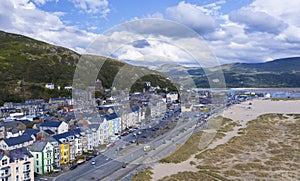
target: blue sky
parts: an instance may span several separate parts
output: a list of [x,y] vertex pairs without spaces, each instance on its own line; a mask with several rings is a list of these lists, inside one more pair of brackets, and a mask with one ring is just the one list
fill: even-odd
[[[183,42],[190,42],[184,47],[190,47],[191,54],[195,54],[199,51],[196,47],[199,42],[193,37],[180,36],[180,32],[170,23],[163,23],[157,27],[153,28],[156,23],[147,21],[148,25],[135,23],[135,28],[130,31],[125,29],[121,32],[107,34],[106,31],[112,31],[122,23],[127,23],[133,20],[140,21],[146,18],[155,18],[176,22],[189,28],[197,33],[221,63],[242,62],[261,62],[284,57],[299,56],[300,44],[300,23],[299,19],[300,9],[300,1],[280,0],[225,0],[215,1],[211,0],[201,1],[197,0],[175,1],[154,0],[150,1],[134,0],[8,0],[1,0],[0,11],[0,30],[21,34],[57,45],[64,46],[84,54],[88,48],[96,39],[101,45],[109,44],[113,47],[124,44],[130,40],[135,40],[139,37],[139,41],[148,46],[137,46],[135,41],[132,46],[125,46],[116,53],[112,53],[116,59],[134,60],[144,55],[157,53],[161,57],[168,57],[188,63],[188,58],[175,48],[162,42],[168,41],[177,44]],[[152,39],[147,42],[143,30],[149,33]]]
[[[60,0],[30,0],[29,2],[33,3],[37,8],[47,12],[56,13],[60,12],[64,14],[60,18],[66,25],[75,26],[82,29],[95,33],[102,33],[106,30],[125,21],[131,20],[135,18],[144,18],[157,13],[164,15],[167,8],[177,6],[181,1],[176,0],[168,1],[155,0],[151,1],[134,0],[124,1],[117,0],[105,1],[102,0],[101,2],[106,2],[101,6],[97,6],[93,7],[87,3],[79,4],[74,3],[74,1]],[[214,0],[204,1],[193,0],[189,1],[184,1],[194,5],[203,6],[215,3],[219,3],[223,5],[222,6],[219,13],[227,13],[231,11],[250,4],[252,0],[246,0],[240,1],[230,0],[223,3],[223,1],[212,1]],[[87,1],[81,1],[84,2],[89,2]],[[88,6],[85,8],[84,6]]]

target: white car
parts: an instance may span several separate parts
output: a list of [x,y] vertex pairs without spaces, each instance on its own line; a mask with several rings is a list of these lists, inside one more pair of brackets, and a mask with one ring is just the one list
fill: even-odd
[[94,160],[92,160],[91,164],[94,165],[96,164],[96,161]]

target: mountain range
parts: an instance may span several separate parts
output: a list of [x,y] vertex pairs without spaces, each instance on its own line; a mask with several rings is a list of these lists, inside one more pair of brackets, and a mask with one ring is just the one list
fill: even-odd
[[[7,101],[18,102],[28,99],[42,98],[47,99],[51,97],[60,97],[71,96],[71,92],[67,90],[49,90],[44,87],[46,83],[52,83],[63,87],[67,85],[72,85],[73,77],[76,66],[81,56],[80,54],[63,47],[53,45],[24,36],[0,31],[0,105]],[[300,87],[300,57],[287,58],[279,59],[263,63],[237,63],[221,65],[225,79],[227,87],[296,87]],[[202,68],[186,67],[179,65],[174,66],[164,65],[159,67],[159,71],[167,75],[172,75],[175,81],[184,81],[191,77],[198,87],[209,87],[207,76],[215,73],[216,68]],[[137,71],[143,69],[151,70],[144,67],[131,65],[114,59],[102,57],[105,61],[98,76],[101,81],[104,88],[110,88],[115,77],[120,69],[126,65],[131,70]],[[147,75],[136,81],[136,84],[131,87],[133,91],[139,91],[143,88],[145,80],[153,83],[153,86],[168,87],[172,90],[176,90],[173,84],[163,75],[152,69],[154,75]]]
[[256,88],[283,87],[300,87],[300,57],[292,57],[290,58],[286,58],[278,59],[271,61],[260,63],[240,63],[224,64],[217,68],[217,67],[204,68],[186,67],[179,65],[165,65],[158,69],[166,75],[172,75],[173,78],[178,81],[185,82],[188,78],[192,78],[197,86],[198,87],[210,87],[207,78],[209,76],[218,73],[218,70],[222,70],[225,80],[227,88],[237,88],[241,87]]

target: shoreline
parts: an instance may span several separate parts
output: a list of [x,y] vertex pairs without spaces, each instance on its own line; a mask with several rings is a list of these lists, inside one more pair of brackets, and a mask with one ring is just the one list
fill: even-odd
[[[250,100],[231,106],[215,116],[221,115],[226,118],[232,119],[234,121],[242,124],[242,127],[247,128],[247,124],[249,121],[253,120],[262,115],[267,114],[275,113],[280,114],[300,114],[300,100],[290,100],[276,101],[261,99],[253,99],[255,100]],[[191,155],[191,157],[186,161],[177,164],[173,163],[166,164],[158,163],[155,164],[152,169],[153,174],[152,176],[152,180],[156,180],[184,171],[189,171],[194,172],[198,170],[195,166],[190,165],[190,161],[198,161],[194,156],[196,155]],[[232,136],[237,135],[231,133],[233,132],[228,132],[224,139],[214,141],[207,146],[212,149],[224,144],[225,144],[230,140]],[[251,101],[251,107],[249,110],[249,104]],[[234,131],[237,132],[236,128]]]

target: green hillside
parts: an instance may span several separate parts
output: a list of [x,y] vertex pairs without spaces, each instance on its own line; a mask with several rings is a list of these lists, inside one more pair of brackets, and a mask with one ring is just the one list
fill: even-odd
[[[18,102],[30,99],[43,98],[47,100],[51,97],[62,97],[71,96],[71,91],[60,89],[62,90],[51,90],[44,88],[46,83],[53,83],[62,87],[72,84],[73,77],[76,66],[81,56],[80,54],[66,48],[53,45],[20,35],[13,34],[0,31],[0,95],[0,106],[5,102]],[[104,88],[110,88],[115,76],[121,67],[125,65],[125,63],[111,59],[107,59],[99,73],[98,77],[102,82]],[[151,76],[150,80],[163,87],[166,86],[173,87],[170,82],[162,76]],[[133,86],[135,90],[142,90],[144,85],[140,80]],[[144,79],[149,81],[149,76]]]
[[[274,87],[300,87],[300,57],[294,57],[292,58],[288,58],[278,59],[271,61],[263,63],[238,63],[222,65],[221,67],[223,71],[227,87],[231,88],[238,87],[255,87],[259,88]],[[195,82],[198,87],[209,87],[209,85],[204,72],[202,68],[189,68],[187,71],[189,72],[190,76],[192,76]],[[206,72],[214,74],[214,68],[208,68]]]

